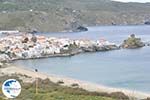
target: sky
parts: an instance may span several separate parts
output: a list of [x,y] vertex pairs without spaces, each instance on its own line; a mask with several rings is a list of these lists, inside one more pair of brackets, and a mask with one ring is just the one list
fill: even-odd
[[115,1],[126,2],[138,2],[143,3],[150,2],[150,0],[113,0],[111,1]]

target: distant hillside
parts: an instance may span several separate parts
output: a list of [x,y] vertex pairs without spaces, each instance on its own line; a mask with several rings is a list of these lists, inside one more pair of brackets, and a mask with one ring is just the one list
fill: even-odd
[[102,25],[116,25],[124,24],[122,25],[131,24],[143,24],[148,21],[150,21],[150,3],[140,4],[142,3],[124,3],[116,2],[108,0],[0,0],[0,29],[18,29],[22,31],[28,31],[37,30],[43,32],[71,30],[81,25],[85,26]]

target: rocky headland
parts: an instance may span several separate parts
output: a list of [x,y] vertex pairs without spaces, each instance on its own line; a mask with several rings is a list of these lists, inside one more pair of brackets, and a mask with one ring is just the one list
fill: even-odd
[[0,38],[0,61],[3,62],[7,62],[15,60],[26,59],[30,59],[47,57],[64,56],[71,56],[79,53],[90,52],[105,51],[119,49],[119,48],[116,44],[108,42],[109,41],[104,40],[100,40],[94,41],[94,40],[76,39],[63,38],[49,37],[42,36],[30,34],[20,34],[18,35],[11,35],[4,37]]

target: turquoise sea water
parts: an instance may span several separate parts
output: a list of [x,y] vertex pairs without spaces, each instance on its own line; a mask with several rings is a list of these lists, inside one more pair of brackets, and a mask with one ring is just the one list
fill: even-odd
[[[124,49],[112,51],[105,52],[87,53],[77,55],[70,57],[63,57],[49,58],[41,59],[17,61],[13,62],[16,64],[22,65],[32,69],[37,68],[41,72],[43,72],[49,74],[53,74],[75,78],[80,80],[89,81],[95,83],[101,84],[112,87],[126,88],[127,89],[142,91],[150,93],[150,47],[144,47],[144,48],[128,50],[130,49]],[[133,33],[142,38],[143,41],[150,41],[150,26],[101,26],[97,27],[89,27],[89,31],[87,32],[73,33],[41,33],[47,36],[67,37],[72,38],[80,38],[95,39],[99,39],[104,38],[112,42],[119,44],[131,34]]]

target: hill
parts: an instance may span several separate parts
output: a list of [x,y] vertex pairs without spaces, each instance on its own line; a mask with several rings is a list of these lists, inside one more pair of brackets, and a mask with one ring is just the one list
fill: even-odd
[[77,28],[79,26],[84,26],[105,25],[120,25],[143,24],[150,21],[150,3],[124,3],[107,0],[0,0],[0,29],[4,30],[7,29],[17,29],[23,31],[28,31],[37,30],[43,32],[50,32],[69,30],[73,30]]

